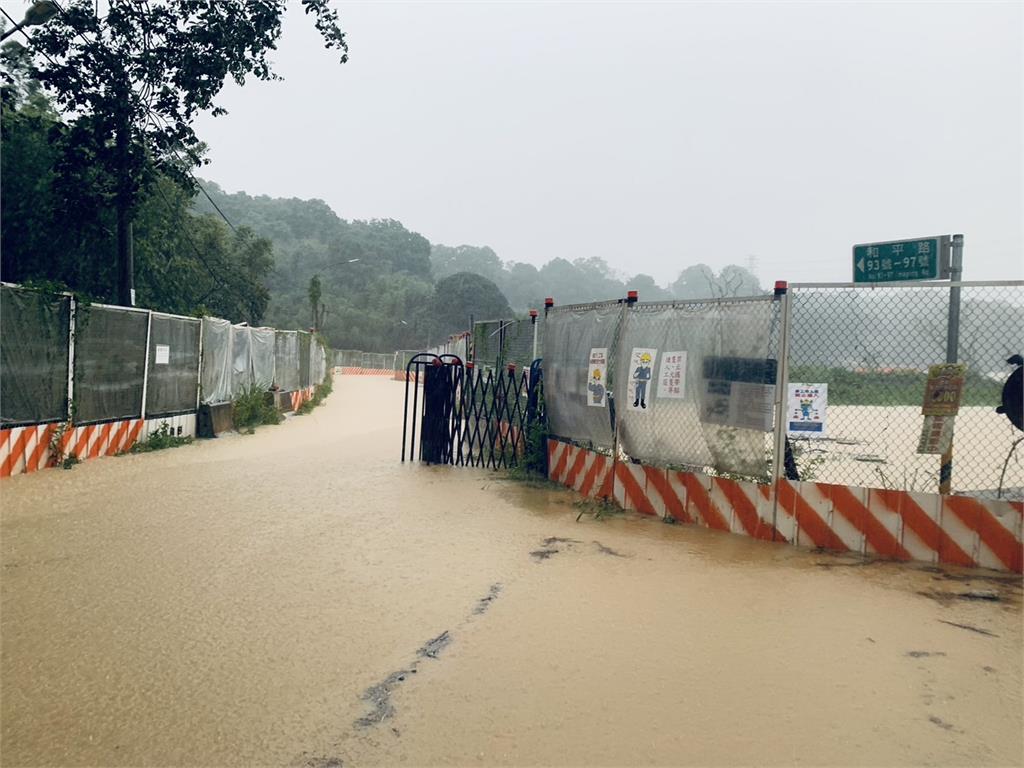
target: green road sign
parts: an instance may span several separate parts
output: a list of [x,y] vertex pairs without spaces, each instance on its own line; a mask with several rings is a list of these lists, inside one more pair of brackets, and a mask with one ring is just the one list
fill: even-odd
[[941,279],[948,278],[949,272],[950,236],[936,236],[924,238],[855,245],[853,249],[853,283],[868,283]]

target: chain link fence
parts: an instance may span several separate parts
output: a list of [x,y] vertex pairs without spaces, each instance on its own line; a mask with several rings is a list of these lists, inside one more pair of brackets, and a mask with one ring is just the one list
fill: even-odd
[[473,359],[475,364],[485,369],[502,370],[510,363],[521,369],[529,368],[533,360],[543,356],[543,320],[538,317],[534,323],[530,318],[480,321],[474,322],[473,335]]
[[[942,451],[921,442],[926,419],[922,412],[930,367],[946,362],[950,283],[915,283],[902,286],[796,285],[787,299],[771,296],[631,304],[612,302],[555,308],[546,315],[544,363],[549,424],[553,435],[649,464],[766,482],[785,472],[775,462],[775,447],[786,445],[794,460],[784,474],[804,480],[872,488],[938,492]],[[1024,451],[1020,431],[994,409],[1002,403],[1003,387],[1014,368],[1007,359],[1024,352],[1024,282],[959,283],[962,298],[956,360],[966,366],[961,405],[953,418],[952,492],[982,497],[1024,498]],[[784,350],[788,350],[786,366],[779,365]]]
[[[915,284],[902,287],[866,288],[813,286],[792,288],[792,314],[788,367],[790,388],[806,383],[805,392],[824,384],[827,398],[822,432],[806,437],[790,434],[801,479],[911,491],[937,491],[939,483],[940,455],[918,453],[923,420],[922,409],[929,367],[946,361],[950,289],[948,284]],[[1024,457],[1009,452],[1021,434],[994,408],[1001,403],[1002,386],[1013,369],[1006,359],[1024,352],[1024,283],[966,283],[962,286],[959,338],[955,359],[967,366],[961,405],[954,419],[952,491],[982,497],[1024,498]],[[787,418],[799,415],[797,400]]]
[[5,425],[59,421],[65,418],[68,412],[67,397],[68,388],[70,297],[55,296],[3,286],[0,290],[0,421]]
[[615,357],[616,342],[625,306],[618,301],[595,304],[567,306],[550,310],[545,320],[545,355],[543,364],[547,413],[551,433],[589,445],[600,450],[612,450],[615,444],[613,391],[616,386]]
[[330,360],[332,366],[355,368],[391,370],[395,362],[395,353],[375,353],[358,350],[330,350]]
[[195,411],[199,403],[224,404],[249,391],[292,390],[321,383],[326,375],[326,352],[308,333],[235,325],[217,318],[190,318],[145,310],[80,302],[66,296],[0,285],[0,420],[4,427],[65,420],[79,425],[129,418],[151,418]]
[[732,473],[766,482],[771,470],[766,438],[772,433],[777,365],[771,351],[777,347],[780,303],[767,296],[751,299],[635,304],[625,312],[617,352],[615,395],[619,444],[624,455],[650,464],[706,472]]

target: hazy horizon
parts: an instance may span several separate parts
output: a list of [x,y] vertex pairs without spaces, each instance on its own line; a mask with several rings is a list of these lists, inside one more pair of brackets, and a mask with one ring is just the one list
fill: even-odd
[[197,171],[231,193],[323,199],[343,218],[395,218],[435,243],[489,245],[504,260],[541,264],[553,258],[603,257],[619,273],[651,273],[663,285],[689,264],[754,264],[760,280],[850,280],[853,243],[958,232],[965,234],[965,279],[1022,278],[1022,11],[1019,3],[830,4],[427,4],[335,2],[351,46],[351,61],[341,66],[297,7],[290,8],[279,49],[272,58],[283,81],[228,86],[218,100],[230,114],[199,119],[196,130],[209,146],[211,163]]

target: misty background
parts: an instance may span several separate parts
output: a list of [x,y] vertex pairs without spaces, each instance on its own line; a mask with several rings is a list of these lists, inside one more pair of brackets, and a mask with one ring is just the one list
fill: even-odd
[[761,280],[851,280],[851,245],[859,242],[955,232],[965,233],[965,279],[1019,278],[1022,274],[1021,185],[1022,12],[1020,3],[675,3],[671,4],[495,3],[337,3],[351,46],[351,61],[340,67],[296,8],[291,8],[275,63],[283,82],[228,86],[219,100],[231,114],[199,121],[213,161],[202,173],[229,190],[284,197],[321,198],[345,219],[395,218],[434,243],[488,245],[504,260],[541,265],[551,259],[604,258],[613,269],[629,275],[645,271],[665,286],[688,264],[753,266]]
[[[468,327],[469,320],[521,315],[551,295],[560,304],[616,298],[636,288],[642,300],[748,295],[770,289],[773,281],[849,281],[854,243],[963,232],[965,280],[1022,278],[1022,6],[1018,3],[334,3],[349,44],[349,62],[340,65],[296,2],[290,2],[272,64],[280,80],[229,82],[214,100],[227,115],[201,114],[193,126],[206,148],[199,192],[162,166],[148,165],[133,219],[136,303],[153,309],[291,328],[318,328],[332,347],[385,351],[418,348]],[[3,45],[2,279],[72,290],[95,300],[116,301],[116,246],[111,173],[75,144],[77,116],[63,113],[31,72],[39,26]],[[3,2],[4,11],[19,19],[28,2]],[[109,4],[71,0],[91,15]]]

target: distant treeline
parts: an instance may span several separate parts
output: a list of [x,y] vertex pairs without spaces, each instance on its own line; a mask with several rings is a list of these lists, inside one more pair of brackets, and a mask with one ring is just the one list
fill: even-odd
[[[270,296],[266,322],[286,328],[313,323],[308,284],[314,275],[319,275],[323,330],[333,347],[383,351],[421,347],[469,327],[469,319],[491,319],[525,313],[529,307],[542,307],[544,296],[554,296],[559,303],[595,301],[624,296],[626,289],[637,289],[645,300],[741,295],[762,292],[756,278],[743,267],[727,267],[718,274],[703,264],[688,267],[671,286],[659,287],[649,275],[619,278],[604,260],[595,257],[571,261],[558,257],[539,268],[529,264],[502,261],[490,247],[431,245],[425,237],[388,218],[366,221],[341,219],[324,201],[251,196],[243,192],[228,194],[213,182],[203,182],[208,194],[228,219],[272,241],[276,264],[265,280]],[[217,211],[203,195],[194,201],[197,213],[211,214]]]

